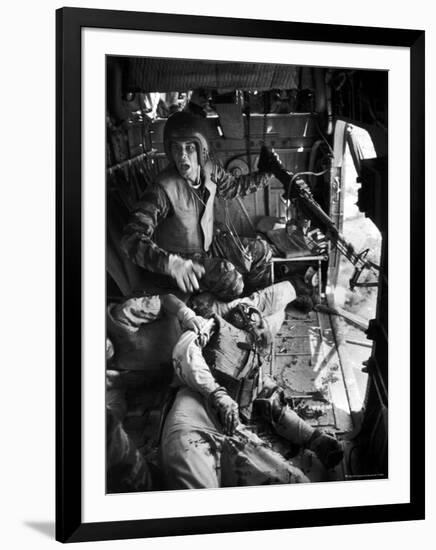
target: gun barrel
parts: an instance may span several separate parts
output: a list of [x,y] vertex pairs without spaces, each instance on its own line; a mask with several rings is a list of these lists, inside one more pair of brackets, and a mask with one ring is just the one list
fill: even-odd
[[355,252],[353,245],[339,232],[333,221],[314,198],[310,190],[305,182],[302,178],[295,178],[292,173],[284,171],[279,178],[287,191],[288,197],[293,186],[295,190],[298,198],[303,204],[314,216],[315,220],[325,226],[326,230],[326,236],[341,253],[355,266],[360,265],[362,269],[365,267],[377,267],[371,262],[363,258]]

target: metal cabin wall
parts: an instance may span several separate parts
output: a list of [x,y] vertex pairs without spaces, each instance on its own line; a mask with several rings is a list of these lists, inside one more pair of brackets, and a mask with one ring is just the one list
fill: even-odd
[[[226,167],[235,159],[242,159],[252,171],[256,170],[259,152],[263,143],[276,151],[287,169],[293,172],[307,171],[311,149],[318,136],[317,115],[312,113],[292,113],[290,114],[268,114],[265,119],[264,115],[254,114],[250,116],[250,138],[236,139],[221,137],[218,130],[219,119],[215,116],[206,118],[212,155]],[[217,199],[215,203],[215,219],[217,223],[224,223],[226,203],[233,226],[240,235],[247,236],[255,235],[253,229],[261,217],[268,216],[282,216],[284,212],[284,206],[281,200],[283,189],[279,181],[273,178],[268,190],[261,190],[242,199],[243,208],[238,200],[228,201]],[[163,129],[167,119],[158,119],[153,123],[152,132],[152,138],[153,148],[157,150],[157,158],[159,169],[164,168],[168,162],[164,153],[163,140]],[[247,128],[247,117],[243,115],[244,128]],[[247,157],[247,147],[250,151],[250,163]],[[265,140],[263,134],[266,127]]]

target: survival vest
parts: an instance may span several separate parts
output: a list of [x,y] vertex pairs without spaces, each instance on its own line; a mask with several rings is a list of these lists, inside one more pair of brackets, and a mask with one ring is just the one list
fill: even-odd
[[162,172],[158,177],[155,184],[163,188],[172,206],[173,214],[160,222],[155,230],[154,239],[157,245],[170,253],[187,254],[204,253],[208,251],[212,242],[213,234],[213,211],[216,186],[210,179],[211,166],[209,162],[203,167],[205,189],[203,199],[199,199],[195,192],[178,173],[176,169],[171,165]]
[[238,404],[241,409],[250,407],[257,394],[259,379],[259,373],[260,363],[258,354],[253,345],[253,339],[249,333],[234,326],[226,321],[221,317],[215,314],[216,327],[209,343],[203,350],[203,355],[217,382],[225,388],[229,394]]

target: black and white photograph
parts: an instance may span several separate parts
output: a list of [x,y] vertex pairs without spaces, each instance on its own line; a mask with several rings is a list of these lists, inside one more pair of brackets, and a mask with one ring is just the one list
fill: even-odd
[[376,480],[389,478],[388,411],[388,71],[373,69],[230,61],[106,55],[106,493],[122,493]]
[[47,550],[65,543],[103,544],[105,549],[214,550],[250,549],[399,550],[430,546],[436,534],[434,417],[436,376],[434,347],[435,190],[432,139],[436,122],[433,98],[436,21],[428,1],[398,6],[371,0],[359,6],[346,0],[299,2],[204,2],[168,0],[163,4],[134,0],[97,2],[76,0],[72,6],[51,0],[40,3],[25,1],[4,6],[2,36],[2,282],[2,511],[1,548]]

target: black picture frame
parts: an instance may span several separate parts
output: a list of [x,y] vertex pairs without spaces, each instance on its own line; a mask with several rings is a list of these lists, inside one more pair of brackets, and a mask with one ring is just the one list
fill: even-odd
[[[57,197],[57,307],[56,454],[56,539],[62,542],[71,542],[243,531],[272,529],[424,519],[425,510],[424,447],[424,328],[422,265],[424,256],[424,98],[425,80],[424,67],[425,31],[397,29],[254,20],[71,8],[57,9],[56,59],[57,143],[56,157]],[[280,39],[351,44],[383,45],[409,48],[411,63],[410,89],[411,139],[410,157],[411,167],[411,320],[420,319],[419,324],[411,322],[411,363],[410,406],[410,503],[397,504],[223,515],[86,523],[82,522],[81,414],[82,305],[81,146],[81,68],[82,31],[83,27]]]

